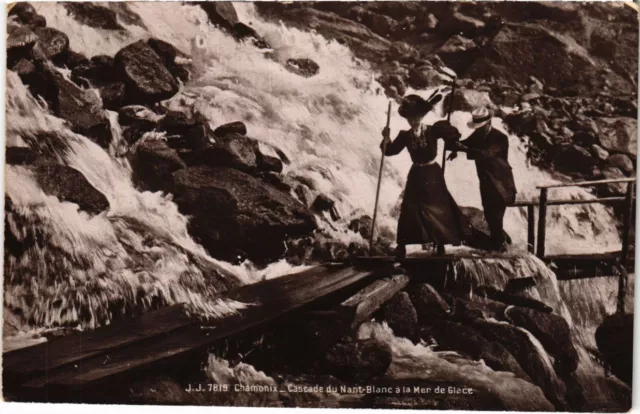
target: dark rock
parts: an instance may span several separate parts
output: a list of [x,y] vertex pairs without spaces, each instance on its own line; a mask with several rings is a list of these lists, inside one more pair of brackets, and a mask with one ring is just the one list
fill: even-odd
[[270,45],[251,27],[243,23],[239,22],[234,24],[232,34],[236,39],[241,40],[250,39],[255,46],[261,49],[269,49]]
[[138,181],[143,184],[144,188],[153,191],[167,191],[171,189],[172,174],[181,169],[186,168],[186,164],[182,160],[174,149],[168,147],[165,141],[158,140],[148,140],[138,145],[132,159],[132,168]]
[[426,283],[422,283],[409,287],[408,290],[409,296],[417,314],[418,320],[421,324],[429,323],[434,320],[441,318],[449,314],[449,306],[436,290],[430,285]]
[[39,37],[38,45],[46,57],[53,60],[58,57],[67,53],[69,49],[69,37],[64,33],[54,28],[43,27],[34,29],[35,34]]
[[632,384],[633,358],[633,333],[634,317],[633,313],[629,314],[624,314],[616,313],[605,318],[603,322],[597,329],[595,333],[595,337],[598,348],[605,361],[610,367],[612,372],[618,377],[629,384]]
[[28,147],[15,147],[7,146],[5,149],[6,165],[28,165],[32,164],[36,161],[37,155],[35,151]]
[[504,312],[508,306],[504,303],[476,295],[471,298],[452,297],[450,300],[452,303],[452,313],[455,317],[457,319],[464,321],[474,321],[478,319],[493,319],[501,321],[505,320]]
[[557,154],[553,161],[554,167],[557,171],[568,173],[576,173],[589,174],[592,172],[594,164],[594,160],[588,150],[576,145],[572,145]]
[[[488,92],[479,91],[465,88],[457,88],[453,95],[453,105],[452,110],[457,111],[466,111],[470,112],[476,109],[480,108],[497,109],[496,105],[492,102]],[[451,99],[451,95],[447,95],[444,104],[447,109],[449,108],[449,100]]]
[[124,101],[125,95],[125,84],[122,82],[114,82],[109,84],[105,85],[99,87],[99,92],[102,99],[104,108],[112,110],[116,110],[121,107]]
[[285,68],[291,72],[304,77],[311,77],[315,75],[319,72],[319,65],[311,59],[301,58],[299,59],[288,59],[286,63]]
[[529,376],[523,369],[511,353],[499,342],[487,340],[480,332],[472,327],[457,322],[442,320],[437,320],[426,329],[421,332],[421,334],[433,338],[438,345],[439,349],[445,351],[455,351],[461,354],[466,355],[475,360],[483,360],[487,366],[496,371],[508,371],[514,373],[516,377],[521,378],[530,382],[531,380]]
[[544,313],[550,313],[554,310],[544,303],[535,299],[523,296],[502,291],[490,286],[481,286],[476,289],[475,294],[482,296],[487,297],[493,300],[498,301],[510,305],[529,308]]
[[624,154],[613,154],[607,158],[607,165],[614,168],[618,168],[621,171],[628,176],[632,176],[635,170],[635,165],[634,161],[628,155]]
[[234,133],[230,133],[222,137],[216,137],[216,144],[207,149],[205,157],[209,165],[229,167],[250,173],[257,172],[261,158],[258,143],[255,139]]
[[396,336],[401,336],[413,339],[416,332],[418,319],[417,313],[407,292],[402,291],[397,294],[382,306],[381,310],[385,320]]
[[242,250],[253,260],[261,262],[278,259],[285,251],[285,240],[304,236],[314,231],[316,227],[315,219],[308,209],[290,196],[247,174],[231,168],[216,168],[202,166],[183,169],[173,174],[175,201],[183,213],[194,217],[190,222],[190,230],[210,252],[214,257],[233,258],[237,250]]
[[392,352],[389,346],[374,339],[368,339],[356,341],[343,341],[333,346],[327,353],[325,359],[325,370],[337,378],[346,381],[367,381],[384,376],[392,360]]
[[33,50],[34,46],[38,40],[38,36],[28,27],[9,24],[7,26],[7,68],[12,69],[20,60],[25,60],[29,61],[33,59],[34,52]]
[[591,152],[593,156],[602,161],[606,161],[609,157],[609,153],[604,149],[598,145],[594,143],[591,147]]
[[372,222],[373,224],[372,218],[368,215],[364,215],[354,219],[349,223],[348,228],[353,231],[360,234],[365,240],[369,240],[371,236]]
[[90,62],[84,54],[68,50],[65,65],[69,69],[73,69],[79,66],[88,65]]
[[93,187],[79,171],[67,166],[50,163],[44,163],[35,167],[35,173],[36,179],[42,190],[47,194],[55,196],[61,201],[65,201],[77,204],[81,210],[85,211],[92,214],[97,214],[109,208],[109,203],[106,197],[99,191]]
[[36,69],[34,64],[30,61],[25,59],[21,59],[10,69],[17,73],[21,78],[30,76],[34,74]]
[[170,98],[178,92],[178,83],[165,66],[162,60],[152,48],[143,41],[138,41],[120,50],[115,57],[115,68],[122,77],[126,84],[127,103],[132,104],[150,104]]
[[539,312],[533,309],[518,307],[511,307],[505,311],[506,317],[514,324],[528,330],[540,341],[547,351],[554,359],[554,364],[556,372],[563,377],[577,369],[579,358],[577,351],[573,344],[570,329],[567,322],[563,317],[550,313]]
[[157,114],[144,106],[138,105],[132,105],[119,108],[118,112],[119,114],[119,123],[126,126],[140,123],[147,124],[153,128],[157,125],[162,118],[162,116]]
[[[600,187],[601,194],[605,196],[621,196],[625,194],[627,190],[627,183],[610,183]],[[600,172],[599,178],[604,179],[619,179],[626,178],[626,176],[620,169],[612,167],[606,167]]]
[[393,33],[395,28],[398,26],[398,22],[393,18],[386,15],[379,14],[366,9],[365,8],[356,6],[349,10],[349,16],[351,19],[361,23],[367,27],[373,32],[382,37],[389,37]]
[[220,1],[215,2],[201,2],[193,3],[200,6],[208,16],[210,23],[231,31],[235,24],[239,22],[238,17],[232,2]]
[[439,72],[431,66],[422,66],[411,70],[408,81],[409,86],[415,89],[422,89],[430,87],[438,86],[451,81],[448,77]]
[[503,345],[515,358],[524,371],[528,374],[531,379],[533,384],[540,386],[544,394],[551,403],[558,409],[568,409],[561,387],[561,383],[553,370],[553,367],[548,367],[544,361],[544,357],[538,351],[525,332],[509,324],[490,322],[477,320],[471,326],[475,328],[489,341],[494,341]]
[[420,58],[420,54],[418,50],[409,45],[405,42],[394,42],[390,48],[391,58],[399,61],[409,63],[418,61]]
[[315,199],[311,207],[315,211],[319,212],[330,211],[335,205],[335,201],[329,197],[323,194],[319,194]]
[[42,96],[49,104],[51,109],[55,115],[69,122],[72,130],[86,136],[101,146],[107,148],[112,139],[111,125],[108,116],[102,108],[99,101],[91,91],[82,90],[73,83],[67,80],[56,70],[45,65],[38,69],[38,79],[29,85],[32,94]]
[[263,181],[271,185],[277,189],[283,192],[288,194],[291,190],[291,186],[286,183],[282,180],[282,177],[278,174],[274,172],[267,172],[259,175],[259,178]]
[[39,15],[31,4],[26,2],[18,2],[9,10],[8,15],[11,16],[16,16],[20,23],[34,27],[42,27],[46,26],[46,21],[43,16]]
[[103,2],[102,5],[112,10],[116,13],[118,19],[125,24],[130,25],[135,25],[140,27],[146,30],[148,30],[141,17],[141,16],[131,10],[129,6],[126,2]]
[[278,158],[263,154],[258,158],[258,168],[263,171],[281,173],[283,169],[283,165],[282,161]]
[[631,154],[635,157],[637,153],[637,121],[634,119],[623,117],[617,118],[597,118],[596,123],[600,132],[598,138],[602,147],[611,152],[618,152]]
[[77,84],[84,87],[94,87],[120,81],[115,71],[114,60],[112,57],[105,55],[98,55],[91,58],[90,62],[78,65],[72,70],[71,79]]
[[176,62],[176,58],[181,57],[179,58],[188,59],[187,55],[179,50],[169,43],[156,38],[148,39],[147,44],[160,56],[169,72],[177,79],[181,79],[184,83],[190,79],[190,71]]
[[234,134],[245,135],[247,134],[247,130],[246,126],[243,122],[239,121],[228,123],[220,126],[213,130],[213,134],[219,137],[223,137],[229,134]]
[[62,4],[70,15],[81,24],[95,28],[111,30],[122,30],[124,29],[117,21],[116,13],[110,9],[94,3],[86,2],[63,2]]

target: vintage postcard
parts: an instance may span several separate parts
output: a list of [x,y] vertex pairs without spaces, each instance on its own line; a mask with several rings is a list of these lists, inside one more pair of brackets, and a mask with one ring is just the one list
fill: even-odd
[[58,402],[112,404],[602,412],[624,412],[631,408],[638,95],[638,12],[631,2],[157,2],[22,2],[7,5],[5,166],[2,353],[2,398],[8,402]]

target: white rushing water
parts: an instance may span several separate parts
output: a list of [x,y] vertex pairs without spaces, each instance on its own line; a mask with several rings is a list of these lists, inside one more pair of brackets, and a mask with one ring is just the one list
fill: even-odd
[[[33,247],[24,262],[9,262],[9,282],[5,282],[5,305],[24,313],[11,318],[5,340],[34,336],[55,325],[92,327],[109,322],[119,311],[132,312],[153,307],[156,300],[164,304],[185,302],[214,317],[248,305],[222,302],[210,304],[223,280],[247,283],[292,272],[292,266],[282,261],[257,271],[250,262],[237,267],[211,258],[187,233],[187,221],[167,194],[140,192],[134,188],[128,163],[111,155],[84,137],[71,133],[58,118],[50,116],[32,99],[15,73],[7,76],[7,145],[32,145],[36,137],[47,131],[59,157],[84,175],[90,183],[107,197],[111,208],[95,217],[79,211],[76,205],[45,195],[27,169],[7,166],[6,190],[22,221],[14,223],[16,230],[21,223],[45,232],[48,245]],[[72,49],[89,57],[100,54],[114,55],[120,48],[140,39],[157,36],[192,56],[196,70],[193,78],[168,105],[175,106],[192,105],[215,126],[238,119],[246,123],[250,136],[281,149],[292,161],[283,172],[287,181],[312,183],[311,194],[324,193],[335,199],[342,219],[334,225],[333,236],[346,241],[364,242],[360,236],[345,229],[350,219],[372,212],[380,157],[380,133],[386,118],[387,98],[376,92],[375,75],[366,63],[356,61],[346,47],[317,35],[259,19],[250,4],[234,3],[242,21],[249,23],[274,47],[276,61],[268,59],[251,44],[239,43],[207,23],[207,16],[199,7],[170,2],[130,3],[130,7],[142,17],[147,29],[125,25],[127,33],[114,33],[86,27],[69,17],[63,7],[52,3],[36,3],[37,11],[46,17],[48,25],[68,34]],[[402,379],[426,370],[442,381],[458,381],[498,393],[509,409],[550,409],[539,389],[506,373],[496,373],[482,363],[462,361],[394,337],[385,325],[369,324],[360,332],[363,337],[376,336],[390,344],[395,356],[389,376]],[[619,249],[620,241],[610,209],[595,205],[550,207],[547,227],[547,253],[599,252]],[[411,162],[407,153],[387,159],[380,199],[380,225],[386,234],[395,235],[396,210]],[[537,198],[536,185],[557,182],[552,176],[528,163],[525,141],[510,134],[510,158],[521,201]],[[460,156],[446,167],[446,181],[453,196],[460,206],[481,207],[478,181],[473,163]],[[526,211],[511,207],[505,217],[505,227],[518,247],[526,248]],[[273,380],[247,367],[228,368],[223,360],[209,360],[209,376],[257,378],[266,383]],[[291,74],[280,64],[290,58],[311,58],[321,66],[319,74],[308,79]],[[550,198],[588,198],[593,196],[581,189],[565,189],[550,193]],[[465,126],[471,115],[456,111],[451,120],[465,137],[471,131]],[[394,106],[390,126],[394,132],[408,127]],[[557,284],[540,299],[561,305]],[[428,124],[442,118],[441,107],[426,117]],[[504,282],[494,277],[485,284],[500,285]],[[502,121],[496,118],[494,126],[504,131]],[[566,296],[566,307],[572,308],[571,298]],[[594,290],[611,288],[604,284]],[[113,310],[115,300],[120,308]]]

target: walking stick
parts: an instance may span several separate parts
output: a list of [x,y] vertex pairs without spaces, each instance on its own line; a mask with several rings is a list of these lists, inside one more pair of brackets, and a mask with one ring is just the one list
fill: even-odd
[[[383,170],[386,147],[386,142],[384,142],[382,148],[382,153],[379,171],[379,173],[376,194],[375,200],[374,211],[372,222],[370,238],[369,243],[369,255],[371,256],[373,248],[374,235],[375,229],[375,225],[377,217],[378,204]],[[388,106],[386,128],[388,129],[390,125],[390,118],[392,102],[390,100]]]
[[[452,87],[450,95],[449,107],[447,117],[447,122],[451,123],[450,122],[451,115],[453,106],[453,102],[456,85],[456,78],[453,78],[452,83]],[[443,150],[442,161],[441,165],[443,174],[444,174],[446,166],[446,144],[445,142],[445,147]]]

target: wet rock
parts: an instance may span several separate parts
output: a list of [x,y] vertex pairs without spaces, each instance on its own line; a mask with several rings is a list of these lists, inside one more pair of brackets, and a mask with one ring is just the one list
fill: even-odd
[[319,212],[330,211],[334,206],[336,202],[329,197],[323,194],[317,196],[312,204],[312,209]]
[[494,341],[503,345],[515,358],[524,371],[528,374],[531,379],[533,384],[540,386],[544,394],[551,403],[558,409],[568,409],[564,394],[565,393],[564,386],[557,376],[552,367],[545,363],[544,357],[530,340],[527,334],[518,328],[508,324],[476,320],[471,326],[479,331],[488,341]]
[[5,159],[7,165],[29,165],[34,163],[37,159],[37,155],[35,151],[28,147],[13,147],[9,146],[5,148]]
[[527,381],[531,381],[530,377],[523,369],[511,353],[499,342],[487,340],[480,332],[472,327],[457,322],[442,320],[438,320],[420,333],[434,339],[438,346],[439,350],[448,351],[455,351],[461,354],[469,356],[471,359],[478,360],[482,359],[486,365],[496,371],[506,371],[514,373],[516,377],[521,378]]
[[478,45],[473,41],[460,35],[456,35],[448,39],[447,42],[434,52],[442,59],[445,64],[457,73],[463,73],[475,60],[478,56],[480,52]]
[[193,3],[200,6],[204,10],[208,17],[211,24],[216,25],[228,30],[232,30],[234,25],[239,22],[238,16],[232,2],[221,1],[219,2],[201,2]]
[[118,76],[115,70],[115,59],[107,55],[96,55],[88,62],[77,66],[72,70],[71,79],[77,84],[84,87],[94,87],[118,81]]
[[568,173],[575,173],[590,174],[593,169],[594,161],[589,151],[584,148],[577,145],[572,145],[557,154],[553,161],[554,167],[557,171]]
[[178,83],[165,66],[162,60],[154,50],[144,41],[139,41],[123,48],[115,55],[115,68],[122,77],[126,84],[126,99],[129,104],[152,104],[170,98],[178,92]]
[[[609,196],[621,196],[625,194],[627,190],[627,183],[611,183],[601,186],[600,189],[602,195]],[[604,179],[619,179],[626,178],[626,176],[620,169],[613,167],[607,167],[602,169],[600,173],[599,178]]]
[[103,104],[104,108],[112,110],[116,110],[121,107],[124,101],[125,95],[125,84],[122,82],[114,82],[109,84],[103,85],[98,88]]
[[8,24],[7,27],[7,68],[12,69],[19,61],[24,60],[29,61],[33,59],[33,48],[38,40],[38,37],[30,28],[18,25]]
[[353,231],[360,234],[365,240],[369,240],[371,236],[372,220],[371,216],[367,215],[362,216],[354,219],[349,223],[348,228]]
[[213,130],[213,135],[220,137],[224,137],[227,135],[232,134],[247,135],[247,130],[246,126],[243,122],[239,121],[233,121],[235,122],[228,123],[220,126]]
[[270,172],[281,173],[283,169],[283,163],[279,158],[263,154],[258,161],[258,168],[262,171]]
[[395,28],[398,26],[398,22],[391,17],[373,12],[363,7],[356,6],[349,10],[349,17],[354,20],[361,23],[367,27],[373,32],[382,37],[388,37],[393,33]]
[[30,26],[35,27],[42,27],[46,26],[46,19],[42,16],[37,13],[35,9],[30,3],[24,2],[18,2],[9,10],[8,15],[16,17],[20,23]]
[[276,260],[285,252],[285,240],[304,236],[316,230],[316,224],[313,215],[307,208],[290,196],[247,174],[235,169],[198,166],[180,170],[173,174],[175,201],[182,212],[193,217],[189,227],[190,231],[214,257],[233,259],[237,250],[242,250],[253,260],[260,262]]
[[36,69],[34,64],[30,61],[25,59],[21,59],[10,69],[17,73],[21,78],[30,76],[34,74]]
[[610,367],[611,371],[618,377],[629,384],[632,384],[633,358],[633,321],[634,317],[633,313],[629,314],[621,314],[617,313],[612,315],[607,316],[603,322],[597,329],[595,333],[596,344],[605,361]]
[[635,166],[634,161],[628,155],[624,154],[614,154],[607,158],[607,165],[614,168],[621,170],[624,174],[628,176],[632,176],[635,171]]
[[508,306],[501,302],[476,295],[471,298],[451,297],[450,301],[452,305],[451,311],[455,318],[462,321],[474,321],[478,319],[486,319],[505,320],[504,312]]
[[511,307],[504,312],[506,316],[512,323],[525,329],[532,333],[540,341],[547,351],[554,359],[554,366],[557,373],[563,377],[568,374],[574,372],[577,368],[579,360],[577,351],[573,344],[570,329],[566,320],[561,316],[520,307]]
[[535,299],[503,291],[490,286],[479,286],[475,292],[478,295],[486,297],[509,305],[529,308],[544,313],[550,313],[554,310],[544,303]]
[[418,50],[404,42],[394,42],[390,49],[391,54],[391,58],[403,62],[414,62],[420,60],[420,54]]
[[637,155],[637,120],[624,117],[617,118],[597,118],[596,123],[600,132],[598,138],[602,147],[611,152],[618,152]]
[[86,2],[63,2],[62,5],[75,20],[84,25],[100,29],[115,30],[122,30],[124,29],[117,21],[116,13],[110,9],[94,3]]
[[156,126],[162,118],[162,116],[157,114],[144,106],[138,105],[130,105],[119,108],[118,112],[119,114],[119,123],[125,126],[142,123],[147,124],[152,127]]
[[151,191],[169,191],[172,179],[172,174],[176,171],[187,167],[186,165],[175,150],[168,147],[165,141],[159,140],[147,140],[138,145],[132,159],[132,168],[134,172],[136,180],[142,187]]
[[604,161],[608,159],[609,158],[609,154],[605,149],[598,145],[594,143],[591,147],[591,153],[598,159],[602,161]]
[[106,2],[101,4],[106,7],[107,7],[115,12],[119,20],[128,25],[135,25],[140,27],[146,30],[148,30],[142,19],[140,15],[131,10],[130,6],[125,2]]
[[325,359],[325,369],[337,378],[344,381],[365,382],[380,377],[384,376],[392,360],[392,352],[389,346],[374,339],[366,339],[355,341],[343,341],[333,346],[327,353]]
[[77,204],[81,210],[85,211],[92,214],[97,214],[109,208],[109,203],[106,197],[89,183],[81,172],[70,167],[51,163],[43,163],[35,167],[34,172],[38,183],[43,191],[47,194],[55,196],[61,201],[65,201]]
[[69,69],[73,69],[79,66],[88,65],[90,61],[84,54],[76,52],[69,50],[67,53],[66,62],[65,60],[64,65]]
[[53,113],[57,116],[69,122],[72,130],[89,138],[101,146],[107,148],[112,139],[112,135],[110,123],[106,113],[102,108],[100,100],[90,91],[82,90],[73,83],[65,79],[61,73],[45,64],[37,68],[38,73],[37,77],[29,86],[32,94],[41,96],[48,102]]
[[260,49],[269,49],[271,48],[267,41],[257,33],[255,29],[241,22],[239,22],[233,25],[232,35],[239,40],[250,40],[253,44],[255,46]]
[[250,173],[258,171],[261,155],[258,143],[255,139],[234,133],[230,133],[220,137],[216,137],[216,144],[207,149],[205,156],[209,165],[229,167]]
[[38,44],[45,56],[53,61],[57,58],[64,58],[69,49],[69,39],[66,34],[56,29],[47,27],[40,27],[33,30],[38,37]]
[[288,59],[286,63],[285,68],[291,72],[307,78],[314,76],[318,73],[320,68],[318,64],[310,59],[302,58],[300,59]]
[[416,308],[415,309],[407,292],[402,291],[397,294],[389,301],[384,304],[381,309],[382,314],[385,320],[396,336],[401,336],[413,339],[416,332],[418,319]]
[[176,59],[182,59],[183,62],[188,62],[190,57],[169,43],[156,38],[149,38],[147,43],[163,61],[169,72],[177,79],[181,79],[184,83],[190,79],[190,73],[188,69],[176,61]]
[[421,283],[408,288],[409,297],[416,311],[418,322],[422,324],[429,323],[435,320],[443,317],[449,314],[449,306],[446,302],[435,289],[434,287],[426,283]]

